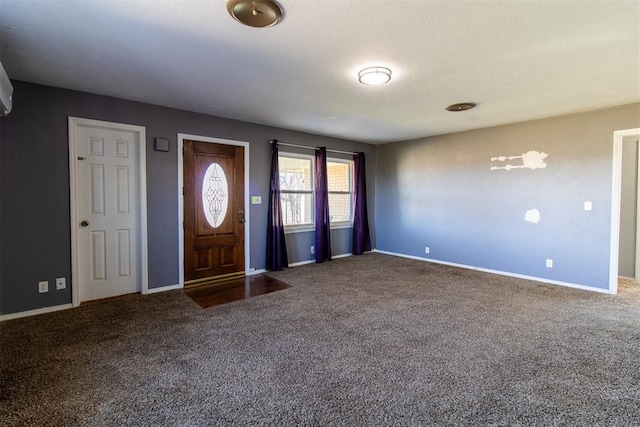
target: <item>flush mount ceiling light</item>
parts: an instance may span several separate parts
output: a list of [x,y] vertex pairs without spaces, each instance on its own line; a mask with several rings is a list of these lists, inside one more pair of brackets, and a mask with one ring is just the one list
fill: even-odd
[[473,108],[477,105],[475,103],[467,102],[463,102],[465,103],[460,103],[449,105],[451,106],[446,107],[446,110],[454,112],[465,111]]
[[273,26],[281,20],[283,15],[281,7],[274,0],[229,0],[227,3],[227,9],[230,15],[239,22],[248,26],[260,28]]
[[389,68],[376,66],[374,67],[369,67],[362,70],[358,73],[359,82],[366,85],[380,85],[388,83],[390,81],[392,72]]

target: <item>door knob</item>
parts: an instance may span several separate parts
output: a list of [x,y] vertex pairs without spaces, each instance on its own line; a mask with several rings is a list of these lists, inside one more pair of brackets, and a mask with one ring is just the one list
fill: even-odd
[[240,223],[244,223],[245,221],[244,215],[244,211],[243,210],[239,210],[238,212],[239,216],[238,220]]
[[90,223],[86,220],[82,220],[84,221],[81,221],[80,225],[83,227],[87,227],[89,224]]

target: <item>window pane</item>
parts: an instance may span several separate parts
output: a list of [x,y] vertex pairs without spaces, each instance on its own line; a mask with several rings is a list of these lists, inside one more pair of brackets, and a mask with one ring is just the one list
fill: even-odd
[[351,221],[351,194],[335,194],[329,193],[329,206],[331,222]]
[[283,215],[283,225],[290,225],[313,224],[313,209],[312,194],[290,193],[281,193],[281,200]]
[[298,158],[279,156],[279,170],[281,190],[302,191],[312,191],[311,182],[312,184],[311,173],[311,159]]
[[329,162],[328,160],[327,165],[328,191],[344,191],[346,192],[351,191],[351,178],[350,163],[343,163]]

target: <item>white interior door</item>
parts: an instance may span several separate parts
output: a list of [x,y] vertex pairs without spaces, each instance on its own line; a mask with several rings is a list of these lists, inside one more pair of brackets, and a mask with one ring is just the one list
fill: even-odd
[[140,177],[139,157],[140,132],[95,124],[91,125],[76,125],[74,133],[75,169],[75,218],[76,250],[76,276],[73,280],[79,291],[79,302],[109,297],[141,291],[140,270],[140,207],[138,190]]

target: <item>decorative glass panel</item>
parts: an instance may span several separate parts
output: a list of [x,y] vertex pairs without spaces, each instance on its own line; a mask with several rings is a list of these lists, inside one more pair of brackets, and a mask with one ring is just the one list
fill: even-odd
[[202,186],[202,204],[205,216],[209,224],[214,228],[219,227],[223,222],[227,212],[229,195],[227,178],[222,168],[216,163],[212,163],[207,169],[204,175]]

